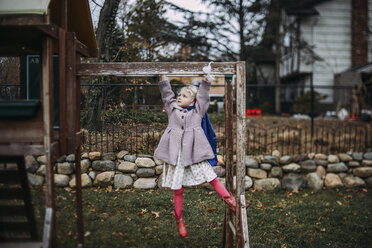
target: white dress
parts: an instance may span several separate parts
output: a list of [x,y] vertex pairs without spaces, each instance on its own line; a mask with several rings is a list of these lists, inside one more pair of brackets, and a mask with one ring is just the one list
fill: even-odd
[[186,167],[183,165],[182,152],[182,144],[181,148],[178,154],[177,163],[176,165],[172,165],[165,163],[163,170],[162,183],[162,187],[170,188],[173,190],[177,190],[182,188],[182,186],[194,186],[199,185],[205,182],[209,182],[216,178],[217,176],[209,162],[206,160]]

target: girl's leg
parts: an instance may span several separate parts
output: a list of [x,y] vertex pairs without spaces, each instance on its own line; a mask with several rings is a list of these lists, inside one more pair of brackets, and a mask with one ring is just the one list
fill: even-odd
[[175,209],[173,212],[174,217],[176,218],[176,222],[178,227],[178,230],[179,234],[182,238],[187,236],[187,230],[185,224],[185,223],[182,212],[183,204],[183,193],[184,189],[182,186],[182,188],[178,190],[174,190],[174,201]]
[[214,188],[218,194],[219,194],[229,207],[232,211],[234,214],[236,211],[236,201],[233,196],[233,195],[229,193],[223,185],[218,179],[218,178],[213,179],[210,183]]
[[229,197],[230,195],[230,194],[226,189],[223,184],[219,181],[217,177],[215,179],[209,182],[214,188],[219,195],[223,198]]
[[174,203],[175,211],[177,216],[181,216],[182,215],[183,203],[183,195],[184,189],[182,186],[182,188],[178,190],[174,190]]

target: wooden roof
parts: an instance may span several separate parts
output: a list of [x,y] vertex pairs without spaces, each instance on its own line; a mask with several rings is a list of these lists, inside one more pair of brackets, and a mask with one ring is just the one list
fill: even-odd
[[[5,55],[8,53],[11,55],[30,52],[40,49],[39,42],[42,33],[48,33],[56,38],[58,33],[58,28],[63,26],[62,13],[61,8],[63,0],[2,0],[0,3],[0,33],[2,33],[0,40],[0,53]],[[67,32],[75,32],[78,41],[87,48],[89,56],[96,56],[98,52],[90,11],[88,0],[76,0],[72,1],[68,1],[67,18]]]

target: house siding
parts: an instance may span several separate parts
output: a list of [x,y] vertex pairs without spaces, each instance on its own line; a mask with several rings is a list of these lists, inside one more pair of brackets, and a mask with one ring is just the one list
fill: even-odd
[[[287,56],[282,65],[285,69],[281,70],[281,76],[285,76],[295,72],[295,71],[313,73],[313,85],[334,85],[334,74],[344,71],[351,67],[351,0],[332,0],[313,6],[319,12],[319,16],[312,16],[301,19],[301,24],[300,28],[301,38],[311,46],[316,55],[323,59],[320,61],[316,61],[313,63],[306,57],[304,52],[301,52],[300,66],[293,71],[289,70],[286,64],[291,63],[295,56]],[[323,102],[332,104],[334,91],[330,89],[317,89],[317,91],[328,96]],[[310,83],[309,79],[306,83]]]

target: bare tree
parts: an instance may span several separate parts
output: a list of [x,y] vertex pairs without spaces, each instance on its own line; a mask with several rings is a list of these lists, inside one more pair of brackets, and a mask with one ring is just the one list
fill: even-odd
[[106,61],[110,61],[112,54],[110,54],[110,49],[112,44],[113,38],[113,31],[116,26],[116,17],[118,9],[119,3],[120,5],[121,0],[105,0],[103,5],[101,9],[96,33],[96,37],[99,50],[99,59]]

